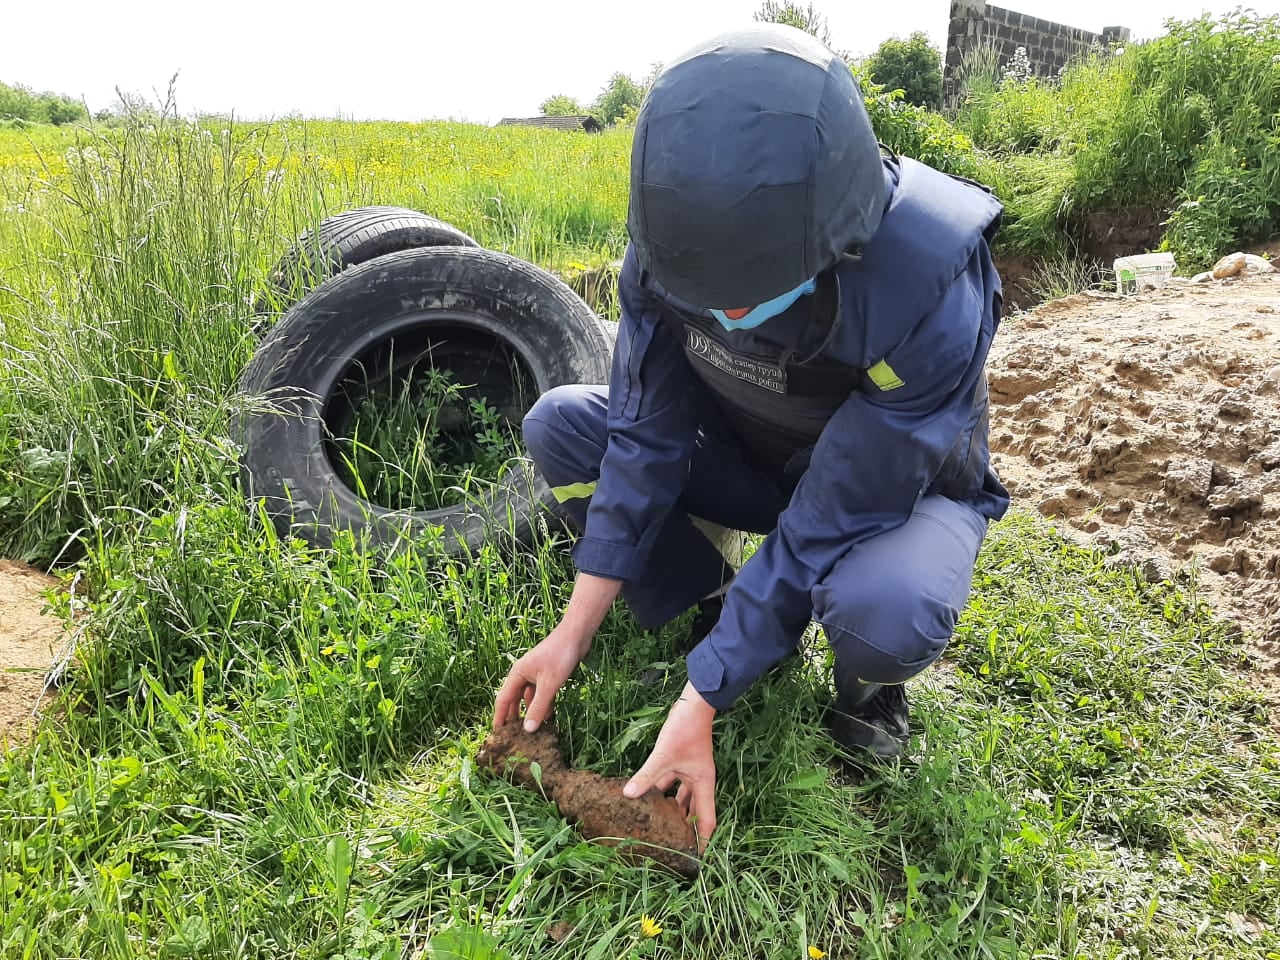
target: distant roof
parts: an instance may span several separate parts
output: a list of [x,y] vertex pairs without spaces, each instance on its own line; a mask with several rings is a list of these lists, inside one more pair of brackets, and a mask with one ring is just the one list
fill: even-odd
[[600,132],[602,128],[600,123],[593,117],[588,115],[574,115],[570,116],[542,116],[527,118],[505,118],[499,121],[497,126],[510,125],[523,125],[570,131],[584,131],[590,133]]

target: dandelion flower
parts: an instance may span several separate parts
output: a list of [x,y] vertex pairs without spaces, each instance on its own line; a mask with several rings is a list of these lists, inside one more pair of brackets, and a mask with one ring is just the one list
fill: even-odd
[[807,950],[810,960],[822,960],[827,956],[826,952],[813,945],[809,945]]
[[655,938],[663,932],[663,929],[653,918],[646,914],[641,916],[640,927],[640,933],[643,938]]

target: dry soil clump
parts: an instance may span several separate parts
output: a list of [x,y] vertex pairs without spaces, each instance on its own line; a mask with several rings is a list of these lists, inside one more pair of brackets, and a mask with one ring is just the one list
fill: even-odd
[[[576,824],[584,836],[612,846],[625,839],[641,841],[625,846],[626,853],[649,857],[683,876],[694,877],[698,874],[697,843],[693,829],[674,799],[654,789],[636,800],[623,797],[624,778],[608,778],[589,772],[572,770],[564,765],[555,733],[545,725],[533,734],[525,733],[519,720],[509,722],[489,736],[477,755],[477,763],[519,785],[545,792],[555,803],[562,815]],[[539,765],[539,777],[534,777],[531,762]]]

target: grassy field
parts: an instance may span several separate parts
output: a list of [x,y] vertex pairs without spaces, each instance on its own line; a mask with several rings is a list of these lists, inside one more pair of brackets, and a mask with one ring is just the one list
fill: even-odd
[[[0,957],[515,958],[519,957],[914,958],[1280,958],[1280,741],[1236,669],[1241,651],[1184,586],[1149,585],[1019,515],[996,526],[981,558],[973,598],[944,662],[911,686],[918,735],[903,766],[855,783],[835,764],[817,718],[829,694],[828,650],[817,636],[716,723],[721,825],[692,885],[582,842],[541,797],[483,777],[471,764],[508,664],[555,625],[572,574],[561,542],[549,536],[518,557],[484,551],[467,563],[447,560],[430,545],[378,566],[345,541],[326,552],[281,539],[241,498],[228,428],[237,376],[254,350],[255,305],[289,241],[325,215],[366,202],[405,204],[448,219],[483,243],[560,271],[608,261],[622,250],[627,132],[594,137],[444,124],[197,124],[144,117],[99,134],[40,131],[0,133],[0,554],[58,566],[75,588],[53,601],[81,638],[60,714],[0,762]],[[606,774],[628,774],[642,762],[684,677],[674,651],[683,624],[646,634],[619,608],[558,703],[559,724],[571,761]],[[639,682],[652,664],[670,666],[665,685]]]

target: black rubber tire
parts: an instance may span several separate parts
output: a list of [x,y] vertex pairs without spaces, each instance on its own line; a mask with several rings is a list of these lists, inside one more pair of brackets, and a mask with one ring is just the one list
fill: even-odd
[[271,278],[273,293],[284,304],[292,303],[326,279],[348,268],[392,252],[422,247],[445,246],[479,247],[477,242],[461,230],[441,220],[411,209],[392,206],[370,206],[351,209],[323,220],[316,230],[302,233],[281,260]]
[[[423,539],[433,527],[442,527],[444,549],[453,556],[472,555],[482,544],[532,540],[540,510],[554,503],[547,484],[532,468],[507,470],[490,495],[462,505],[418,512],[390,510],[360,497],[342,479],[329,459],[326,425],[327,404],[359,360],[402,339],[406,356],[420,357],[440,343],[493,342],[520,361],[534,384],[529,401],[561,383],[607,383],[612,340],[603,323],[572,290],[547,272],[508,255],[481,249],[430,247],[393,252],[347,270],[330,279],[289,310],[262,343],[240,379],[243,407],[232,428],[241,449],[241,476],[251,500],[261,500],[282,535],[298,535],[318,546],[330,546],[336,530],[352,530],[367,548],[392,550]],[[524,409],[508,412],[517,428]]]

